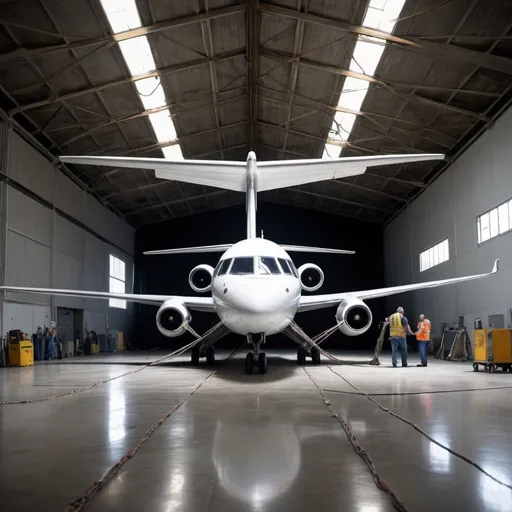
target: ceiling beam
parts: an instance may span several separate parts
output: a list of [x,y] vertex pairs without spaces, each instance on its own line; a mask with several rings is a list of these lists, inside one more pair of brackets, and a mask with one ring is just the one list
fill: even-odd
[[[145,110],[138,113],[111,120],[91,128],[60,144],[61,147],[68,145],[110,125],[122,122],[126,122],[148,116],[152,114],[171,109],[171,108],[176,112],[170,117],[178,116],[184,113],[199,109],[212,108],[219,105],[226,104],[245,99],[246,94],[218,101],[215,103],[197,105],[199,99],[179,103],[167,104],[160,107]],[[246,90],[245,86],[229,91],[225,93]],[[201,99],[210,98],[213,94],[201,95]],[[218,95],[223,93],[218,93]]]
[[489,119],[485,115],[472,111],[451,105],[415,94],[402,92],[395,90],[389,85],[369,75],[358,73],[322,63],[294,56],[286,53],[265,49],[261,49],[260,54],[279,61],[286,61],[299,60],[301,64],[316,70],[358,79],[370,82],[376,84],[397,95],[405,98],[409,98],[460,114],[478,119],[487,122]]
[[256,87],[258,78],[258,57],[259,37],[257,4],[257,0],[246,0],[247,11],[246,12],[247,54],[247,64],[248,68],[247,72],[248,82],[248,130],[247,139],[250,151],[254,151],[256,142],[257,97],[257,91]]
[[[197,14],[173,19],[111,35],[96,38],[74,41],[74,42],[31,48],[20,47],[14,50],[0,55],[0,62],[8,61],[14,58],[25,57],[38,56],[53,52],[81,49],[91,46],[112,42],[116,43],[141,36],[160,32],[210,20],[232,15],[245,11],[245,5],[235,5],[233,6],[210,10],[206,13]],[[6,20],[0,20],[0,25],[10,25],[19,26]],[[23,29],[28,30],[39,31],[24,25]],[[63,37],[59,35],[53,34],[57,37]]]
[[27,104],[21,105],[9,111],[9,115],[13,116],[18,113],[35,108],[52,104],[60,101],[64,101],[88,94],[149,78],[162,76],[175,73],[205,65],[213,61],[228,60],[241,55],[245,55],[245,48],[220,54],[213,58],[204,58],[159,69],[146,73],[108,82],[87,88],[60,95],[56,94],[45,99]]
[[351,33],[372,37],[408,46],[417,47],[419,43],[378,30],[366,27],[355,25],[339,19],[331,18],[317,16],[309,13],[265,3],[260,2],[258,8],[262,12],[273,15],[304,21],[322,26],[325,26]]

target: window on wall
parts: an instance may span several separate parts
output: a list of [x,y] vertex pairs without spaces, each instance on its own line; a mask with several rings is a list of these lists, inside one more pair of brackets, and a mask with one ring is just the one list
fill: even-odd
[[[125,262],[118,258],[110,254],[109,267],[109,289],[110,293],[125,293],[126,289],[126,273]],[[109,307],[116,308],[126,309],[126,301],[119,299],[109,299]]]
[[449,243],[447,238],[445,240],[431,247],[420,253],[420,273],[442,263],[449,260]]
[[477,229],[478,245],[492,238],[512,230],[512,199],[501,204],[489,211],[479,216],[477,220]]

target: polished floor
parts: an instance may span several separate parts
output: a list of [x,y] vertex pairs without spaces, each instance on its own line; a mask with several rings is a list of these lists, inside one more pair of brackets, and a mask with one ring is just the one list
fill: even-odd
[[[335,511],[378,512],[396,509],[387,493],[377,487],[369,467],[357,453],[336,418],[332,417],[327,404],[348,424],[359,445],[371,457],[379,476],[409,511],[512,511],[512,491],[474,466],[432,442],[409,425],[383,411],[329,369],[327,360],[319,366],[298,367],[291,352],[269,352],[269,374],[246,376],[243,371],[243,353],[216,365],[217,374],[205,365],[190,367],[186,358],[131,374],[78,394],[46,401],[0,406],[0,511],[63,511],[146,436],[146,432],[183,401],[183,405],[175,410],[87,503],[86,511],[206,512],[231,511]],[[380,367],[335,365],[332,369],[384,406],[416,424],[434,439],[470,460],[500,481],[512,487],[512,373],[474,373],[471,365],[432,360],[428,368],[391,368],[389,355],[383,355]],[[0,368],[0,401],[36,399],[68,392],[130,371],[159,357],[162,353],[132,352],[48,362],[28,368]],[[416,354],[410,354],[410,363],[416,364]],[[323,390],[327,406],[314,382]]]

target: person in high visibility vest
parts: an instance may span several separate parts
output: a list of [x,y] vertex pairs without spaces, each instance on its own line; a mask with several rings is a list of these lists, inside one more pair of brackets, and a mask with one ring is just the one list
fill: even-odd
[[390,339],[392,350],[392,363],[393,367],[397,367],[397,356],[398,352],[400,350],[402,367],[407,367],[407,350],[406,333],[414,335],[410,327],[407,319],[404,315],[404,309],[401,307],[397,307],[397,312],[386,318],[386,322],[389,323],[390,329]]
[[431,324],[430,320],[426,319],[424,314],[419,315],[419,321],[417,325],[416,337],[418,342],[418,348],[421,362],[416,366],[421,367],[427,367],[427,349],[430,342]]

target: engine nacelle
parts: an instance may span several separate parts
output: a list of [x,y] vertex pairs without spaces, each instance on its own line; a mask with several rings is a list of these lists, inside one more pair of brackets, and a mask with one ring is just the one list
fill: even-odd
[[344,322],[340,327],[340,331],[347,336],[355,336],[363,334],[370,328],[372,321],[372,314],[370,308],[365,303],[358,299],[346,299],[340,303],[335,315],[337,322]]
[[318,290],[322,285],[324,281],[324,274],[320,267],[312,263],[308,263],[303,265],[298,269],[299,277],[301,283],[302,289],[306,291],[311,292]]
[[202,264],[195,267],[190,271],[189,276],[189,284],[193,290],[200,293],[209,291],[211,289],[214,269],[212,266],[206,264]]
[[185,330],[184,324],[190,323],[191,319],[191,315],[187,307],[182,303],[174,299],[169,299],[162,304],[156,315],[156,322],[158,330],[165,336],[173,338],[184,334]]

